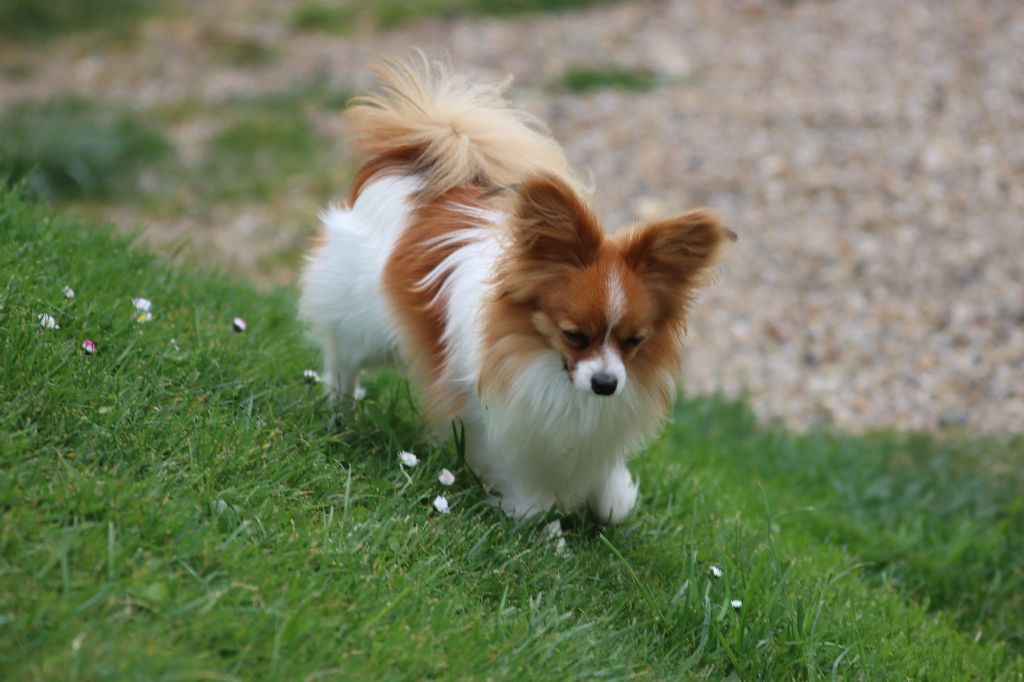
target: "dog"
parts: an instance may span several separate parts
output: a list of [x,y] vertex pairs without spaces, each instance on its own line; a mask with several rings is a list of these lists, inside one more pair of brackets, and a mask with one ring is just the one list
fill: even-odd
[[537,119],[506,104],[506,84],[495,85],[454,74],[446,65],[418,53],[415,57],[385,59],[372,68],[380,83],[376,93],[354,99],[346,111],[348,125],[365,162],[356,175],[348,201],[322,213],[322,233],[308,256],[301,279],[300,315],[323,353],[325,387],[336,400],[359,395],[358,372],[397,361],[420,388],[428,421],[442,433],[457,419],[464,427],[466,462],[512,518],[521,520],[556,508],[569,514],[589,509],[601,523],[621,523],[636,505],[638,489],[626,461],[653,434],[671,406],[680,381],[687,315],[699,288],[707,283],[726,241],[734,237],[715,214],[702,208],[606,233],[558,144]]

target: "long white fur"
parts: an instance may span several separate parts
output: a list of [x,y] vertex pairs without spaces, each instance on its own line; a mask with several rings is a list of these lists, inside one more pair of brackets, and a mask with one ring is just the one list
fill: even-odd
[[354,396],[358,390],[357,378],[361,368],[392,364],[397,352],[398,332],[390,313],[380,281],[388,257],[408,220],[410,196],[423,185],[419,178],[396,176],[379,179],[368,185],[351,208],[331,207],[320,216],[325,228],[325,244],[308,259],[303,276],[299,315],[309,326],[312,337],[321,346],[324,362],[324,382],[333,396]]
[[[424,286],[445,278],[438,296],[444,301],[446,325],[443,338],[448,360],[442,381],[456,387],[466,406],[459,416],[466,429],[467,462],[489,487],[499,493],[503,509],[518,520],[557,506],[572,511],[588,504],[601,521],[620,523],[635,505],[638,490],[626,466],[626,457],[651,432],[661,411],[656,395],[629,381],[620,355],[609,345],[579,386],[568,376],[554,350],[537,354],[503,394],[478,394],[478,384],[483,369],[485,308],[494,291],[496,265],[507,243],[502,214],[467,208],[467,213],[485,229],[457,231],[436,244],[460,243],[419,285]],[[334,208],[325,213],[326,244],[310,258],[303,278],[300,314],[323,349],[326,386],[336,396],[352,395],[357,389],[356,378],[361,368],[387,363],[396,358],[399,332],[380,280],[388,257],[407,221],[410,197],[422,183],[413,177],[386,177],[368,182],[352,209]],[[613,372],[620,381],[615,396],[596,396],[590,389],[590,375],[595,371]],[[622,305],[621,286],[609,286],[609,309]]]

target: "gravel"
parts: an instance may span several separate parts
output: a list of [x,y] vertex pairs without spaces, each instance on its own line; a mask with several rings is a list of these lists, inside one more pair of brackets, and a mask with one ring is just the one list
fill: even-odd
[[[426,22],[384,34],[360,32],[348,37],[290,34],[277,4],[234,1],[211,10],[196,2],[196,15],[150,21],[135,45],[85,49],[72,41],[39,48],[0,47],[0,64],[35,58],[38,66],[30,78],[0,77],[0,103],[70,89],[150,105],[194,98],[217,100],[240,94],[275,91],[320,74],[349,89],[368,84],[362,65],[375,54],[445,45],[456,67],[489,75],[514,74],[516,102],[547,120],[573,162],[593,175],[596,203],[611,227],[662,213],[705,205],[718,209],[740,237],[691,321],[687,376],[690,393],[747,394],[760,416],[800,428],[826,423],[845,428],[966,429],[977,432],[1022,431],[1024,424],[1024,7],[1018,0],[922,0],[898,4],[884,0],[627,2],[564,15]],[[583,95],[554,91],[548,86],[570,67],[609,64],[652,70],[660,85],[645,94],[601,90]],[[210,62],[206,49],[210,34],[274,45],[280,58],[263,66],[243,68]],[[312,223],[316,207],[289,197],[290,208]],[[223,239],[225,253],[238,250],[237,235]]]

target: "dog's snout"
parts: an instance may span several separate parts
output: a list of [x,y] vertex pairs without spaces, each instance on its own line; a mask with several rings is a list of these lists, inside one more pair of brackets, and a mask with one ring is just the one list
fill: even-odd
[[599,395],[610,395],[614,393],[618,384],[617,378],[605,372],[600,372],[593,375],[591,381],[591,385],[593,392]]

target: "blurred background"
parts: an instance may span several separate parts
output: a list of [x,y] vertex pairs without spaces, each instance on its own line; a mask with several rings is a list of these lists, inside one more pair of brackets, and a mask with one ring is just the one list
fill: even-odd
[[571,160],[596,185],[595,203],[611,229],[636,220],[704,205],[718,209],[740,237],[691,321],[687,390],[747,395],[761,416],[799,428],[828,424],[850,429],[892,428],[999,433],[1024,430],[1024,3],[1016,0],[697,0],[615,2],[588,0],[295,0],[49,0],[0,0],[0,168],[67,213],[114,222],[164,254],[233,270],[260,286],[292,284],[321,206],[346,193],[357,162],[349,155],[340,114],[348,98],[372,84],[363,66],[375,56],[421,47],[437,55],[445,49],[457,69],[496,79],[513,74],[512,100],[548,122]]

